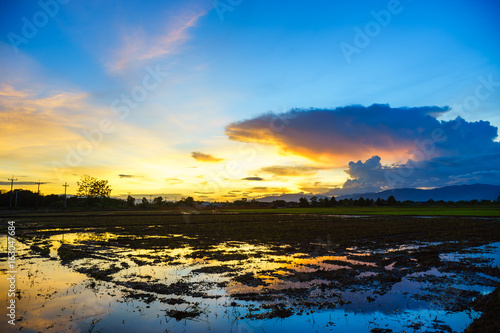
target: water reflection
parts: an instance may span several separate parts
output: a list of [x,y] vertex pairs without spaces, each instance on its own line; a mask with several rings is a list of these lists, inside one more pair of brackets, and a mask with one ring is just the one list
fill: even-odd
[[[498,264],[500,242],[455,253],[443,253],[438,258],[450,264],[437,268],[409,255],[414,250],[435,246],[441,243],[402,244],[393,248],[377,249],[348,248],[344,252],[312,257],[305,253],[287,253],[285,248],[274,245],[228,242],[197,248],[182,242],[187,238],[181,235],[139,237],[114,233],[68,232],[61,230],[59,234],[38,237],[18,244],[18,321],[16,328],[28,332],[77,332],[108,331],[133,332],[139,329],[148,332],[275,332],[334,331],[339,332],[368,331],[375,328],[421,332],[448,329],[461,332],[479,313],[458,305],[473,299],[478,294],[490,293],[498,283],[494,276],[473,274],[464,269],[464,274],[450,268],[454,264],[490,267]],[[154,242],[159,239],[178,246],[129,247],[136,241],[150,240]],[[6,270],[2,269],[0,293],[7,294]],[[34,244],[50,249],[48,257],[30,248]],[[3,320],[0,325],[1,332],[13,329]],[[72,255],[62,264],[61,249]],[[6,240],[4,236],[1,240],[2,253],[6,251]]]

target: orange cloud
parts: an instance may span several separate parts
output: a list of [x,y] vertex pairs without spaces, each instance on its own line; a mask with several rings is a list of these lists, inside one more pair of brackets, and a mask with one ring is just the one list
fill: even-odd
[[450,108],[433,106],[427,107],[403,108],[392,108],[388,105],[375,104],[368,107],[356,105],[331,109],[294,109],[286,113],[280,114],[267,113],[250,119],[229,124],[226,128],[226,134],[230,140],[245,142],[253,142],[276,146],[284,154],[292,154],[302,156],[315,161],[337,166],[344,166],[353,159],[368,158],[374,155],[379,155],[390,161],[395,162],[408,159],[409,152],[416,149],[418,142],[431,138],[433,130],[441,126],[440,122],[433,116],[447,112]]
[[209,154],[205,154],[200,152],[192,152],[191,156],[196,160],[198,161],[205,162],[220,162],[224,160],[225,159],[220,158],[217,158]]
[[31,92],[16,90],[12,87],[3,86],[0,91],[0,95],[4,96],[0,101],[0,130],[2,138],[2,147],[0,154],[10,151],[22,152],[31,147],[49,146],[54,145],[59,147],[61,143],[77,137],[73,129],[81,126],[88,118],[88,105],[84,102],[88,95],[81,93],[71,93],[65,92],[46,97],[37,97]]

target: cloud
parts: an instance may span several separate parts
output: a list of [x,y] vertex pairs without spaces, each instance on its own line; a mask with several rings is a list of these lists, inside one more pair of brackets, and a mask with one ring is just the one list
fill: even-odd
[[[226,126],[226,134],[231,140],[276,145],[282,153],[299,155],[317,161],[344,167],[349,160],[366,159],[377,154],[386,160],[397,161],[418,149],[421,144],[434,136],[447,137],[432,153],[436,156],[450,156],[458,153],[471,152],[475,150],[479,142],[490,142],[497,135],[496,129],[487,122],[467,123],[460,118],[446,122],[435,118],[451,110],[447,107],[430,106],[393,108],[386,104],[374,104],[368,107],[357,105],[327,109],[293,109],[288,112],[280,114],[268,113],[246,120],[232,123]],[[454,130],[460,122],[459,130]]]
[[[88,101],[88,94],[62,91],[56,92],[35,91],[24,89],[20,89],[8,84],[0,84],[0,133],[2,144],[0,148],[0,159],[9,163],[23,164],[32,166],[42,164],[49,158],[55,161],[64,160],[68,146],[76,147],[84,138],[83,131],[93,130],[96,126],[96,121],[106,118],[111,111],[91,105]],[[19,166],[12,164],[13,169]]]
[[[282,114],[267,113],[248,120],[232,123],[226,127],[226,133],[231,140],[268,144],[277,146],[282,153],[300,155],[318,162],[325,162],[335,166],[347,166],[346,172],[349,178],[340,189],[327,186],[311,185],[300,186],[303,190],[333,194],[349,194],[367,192],[376,192],[390,188],[415,187],[436,187],[457,184],[468,184],[479,183],[500,184],[500,143],[496,141],[498,129],[487,121],[468,122],[460,117],[447,121],[436,119],[451,110],[447,107],[434,106],[393,108],[385,104],[375,104],[368,107],[355,105],[330,109],[294,109]],[[279,176],[294,176],[315,174],[318,168],[301,166],[296,167],[272,166],[259,170]]]
[[291,191],[287,188],[281,187],[253,187],[252,189],[251,187],[251,192],[246,194],[264,193],[267,194],[281,194],[288,193]]
[[324,193],[329,191],[340,186],[336,185],[326,184],[322,182],[314,182],[313,184],[309,183],[302,185],[299,186],[300,190],[310,193]]
[[195,160],[202,162],[220,162],[224,160],[224,159],[221,158],[217,158],[209,154],[205,154],[200,152],[192,152],[191,155]]
[[264,179],[260,177],[245,177],[247,178],[243,178],[242,180],[253,181],[263,181]]
[[[180,179],[176,177],[171,177],[173,178],[166,178],[165,181],[166,182],[171,185],[183,183],[184,182]],[[203,181],[202,184],[203,186]],[[205,181],[204,183],[206,183]]]
[[261,172],[270,173],[276,176],[287,176],[285,177],[294,176],[302,176],[311,175],[315,174],[318,170],[324,169],[325,168],[310,166],[271,166],[267,167],[264,167],[260,169]]
[[267,187],[253,187],[252,190],[255,191],[265,191],[269,188]]
[[340,195],[370,192],[378,192],[382,190],[395,188],[440,187],[450,185],[483,183],[496,185],[500,185],[500,171],[497,166],[500,165],[500,148],[497,153],[477,154],[466,156],[437,157],[429,160],[418,161],[410,160],[404,164],[388,165],[382,165],[380,156],[374,156],[364,162],[360,161],[349,163],[349,167],[346,171],[350,178],[344,184],[342,188],[332,189],[326,193],[333,195]]
[[199,8],[195,9],[185,9],[181,12],[177,12],[176,14],[166,18],[166,24],[161,33],[147,32],[141,27],[133,27],[125,29],[122,34],[122,40],[121,44],[113,54],[110,61],[107,66],[111,72],[120,72],[134,63],[161,57],[176,53],[181,45],[190,39],[189,29],[195,26],[201,17],[208,13],[207,8]]
[[[14,181],[14,188],[16,188],[16,186],[23,185],[38,185],[38,182],[30,181]],[[11,186],[11,182],[9,181],[0,181],[0,185],[10,186]],[[51,182],[40,182],[41,185],[45,184],[49,184]],[[10,191],[10,188],[9,189]]]
[[[279,147],[282,153],[300,155],[319,162],[326,162],[336,166],[347,166],[346,172],[349,177],[341,187],[335,188],[319,184],[300,186],[302,190],[333,195],[375,192],[392,188],[415,187],[437,187],[456,184],[470,184],[477,183],[500,184],[500,143],[496,141],[498,129],[487,121],[469,122],[459,117],[448,121],[441,121],[435,118],[449,112],[450,108],[433,106],[392,108],[388,105],[375,104],[368,107],[356,105],[331,109],[295,109],[279,115],[269,113],[247,120],[230,124],[226,128],[226,133],[232,140],[270,144]],[[313,175],[318,169],[313,167],[300,166],[296,167],[272,166],[259,170],[279,176]]]
[[133,175],[121,174],[117,175],[121,178],[135,178],[135,176]]

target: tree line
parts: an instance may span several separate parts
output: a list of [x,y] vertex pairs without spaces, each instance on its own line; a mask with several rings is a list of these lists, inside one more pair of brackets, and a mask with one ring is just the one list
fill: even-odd
[[[260,202],[254,199],[250,200],[246,198],[238,199],[232,202],[216,202],[208,203],[196,200],[190,196],[184,197],[177,201],[169,201],[160,196],[150,200],[146,198],[137,199],[129,195],[125,200],[110,197],[112,190],[107,180],[100,180],[85,174],[77,183],[77,196],[52,195],[46,195],[22,189],[7,192],[0,190],[0,208],[9,207],[23,209],[34,208],[57,209],[65,208],[76,209],[99,209],[103,208],[112,209],[150,209],[196,207],[207,207],[264,208],[292,208],[338,207],[355,206],[359,207],[368,206],[397,206],[421,204],[431,205],[438,204],[442,205],[485,204],[492,204],[487,200],[480,201],[476,200],[453,202],[435,201],[431,199],[424,203],[409,201],[399,201],[392,195],[386,199],[377,198],[376,200],[361,197],[357,199],[344,199],[338,200],[334,197],[319,197],[313,196],[309,198],[301,197],[298,202],[293,201],[277,200],[270,202]],[[500,196],[495,203],[500,203]]]

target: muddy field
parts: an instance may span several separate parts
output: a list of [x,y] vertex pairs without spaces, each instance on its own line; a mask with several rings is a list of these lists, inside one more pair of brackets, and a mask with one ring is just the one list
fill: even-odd
[[[149,332],[461,332],[482,315],[487,295],[500,285],[500,223],[498,218],[442,217],[387,217],[263,214],[173,214],[165,215],[115,214],[87,216],[47,216],[16,219],[18,250],[18,320],[15,329],[30,332],[134,332],[138,329]],[[0,329],[14,329],[1,322]],[[7,242],[2,238],[3,254]]]

